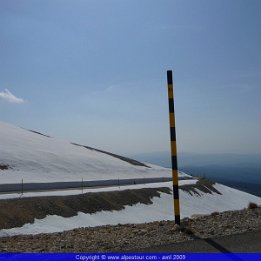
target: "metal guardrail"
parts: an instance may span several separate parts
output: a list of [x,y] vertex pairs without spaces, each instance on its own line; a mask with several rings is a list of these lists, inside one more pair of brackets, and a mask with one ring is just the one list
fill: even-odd
[[105,186],[103,187],[110,186],[121,186],[128,185],[143,184],[150,183],[167,182],[173,179],[170,177],[160,177],[158,178],[147,178],[125,179],[119,179],[103,180],[83,181],[61,182],[38,183],[24,183],[24,182],[13,184],[0,184],[0,192],[5,193],[11,192],[15,192],[22,193],[32,191],[39,191],[39,190],[43,191],[54,190],[67,189],[80,188],[78,189],[85,188],[98,187]]

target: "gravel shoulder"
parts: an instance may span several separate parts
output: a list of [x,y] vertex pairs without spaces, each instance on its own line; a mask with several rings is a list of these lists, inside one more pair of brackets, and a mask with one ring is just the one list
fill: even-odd
[[30,252],[28,253],[36,252],[60,253],[65,252],[130,252],[134,251],[138,252],[146,248],[152,248],[187,241],[194,240],[198,238],[203,239],[210,239],[227,236],[256,231],[258,234],[261,230],[261,208],[255,208],[253,209],[246,209],[238,211],[229,211],[221,213],[214,213],[208,216],[203,216],[192,219],[186,218],[182,220],[181,226],[174,225],[173,221],[164,221],[140,224],[132,224],[112,226],[105,226],[90,228],[84,228],[76,229],[59,233],[22,236],[6,237],[0,238],[0,252]]

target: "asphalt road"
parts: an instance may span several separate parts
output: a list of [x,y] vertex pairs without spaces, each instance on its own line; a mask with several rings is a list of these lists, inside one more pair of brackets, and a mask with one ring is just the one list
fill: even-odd
[[165,245],[157,247],[143,249],[141,250],[137,250],[137,252],[145,252],[149,253],[154,252],[154,253],[161,252],[187,253],[261,253],[261,230],[258,231],[250,232],[228,236],[210,239],[197,239],[180,243],[177,243],[169,245]]

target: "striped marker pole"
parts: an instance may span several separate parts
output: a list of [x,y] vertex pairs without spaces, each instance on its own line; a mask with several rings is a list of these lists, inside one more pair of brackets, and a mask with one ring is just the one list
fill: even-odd
[[173,88],[172,71],[168,69],[167,74],[168,90],[169,108],[169,112],[170,132],[171,154],[172,164],[172,169],[173,189],[174,207],[175,223],[179,225],[180,225],[180,206],[179,202],[178,171],[177,156],[176,135],[175,124],[174,103]]

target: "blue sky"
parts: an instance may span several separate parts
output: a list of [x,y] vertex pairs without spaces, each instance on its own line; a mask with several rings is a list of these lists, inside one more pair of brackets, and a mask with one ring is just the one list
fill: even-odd
[[0,121],[8,122],[19,126],[44,132],[50,135],[123,154],[128,154],[169,150],[169,136],[166,70],[172,69],[174,74],[176,119],[178,146],[180,152],[221,153],[261,153],[261,101],[261,28],[260,24],[261,0],[220,0],[216,1],[202,0],[65,0],[0,0]]

